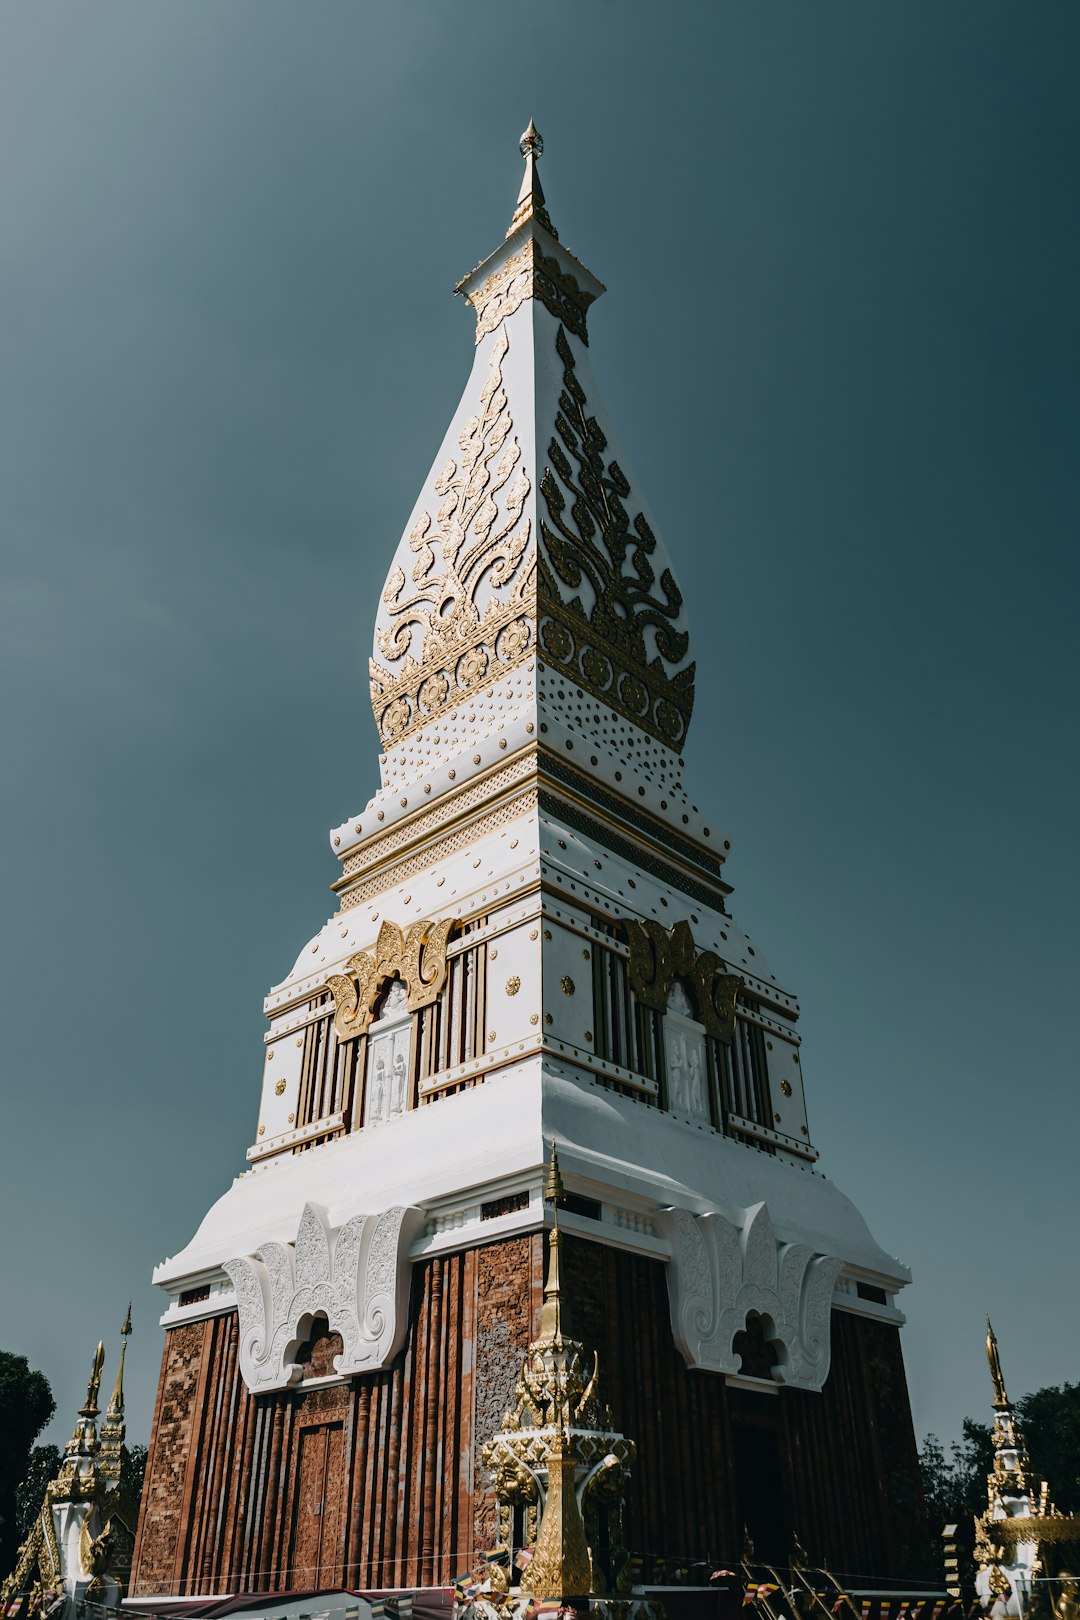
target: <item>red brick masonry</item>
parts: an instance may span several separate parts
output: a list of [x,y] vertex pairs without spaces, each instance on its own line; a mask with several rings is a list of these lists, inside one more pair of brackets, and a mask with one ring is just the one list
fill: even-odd
[[[494,1542],[494,1501],[480,1463],[481,1446],[501,1425],[528,1341],[538,1327],[544,1249],[538,1233],[415,1264],[409,1340],[392,1368],[340,1384],[251,1397],[238,1374],[236,1313],[172,1328],[166,1335],[132,1578],[132,1594],[147,1596],[277,1589],[413,1587],[446,1584]],[[913,1579],[929,1575],[916,1454],[898,1334],[892,1325],[834,1312],[832,1372],[822,1395],[781,1388],[777,1394],[730,1387],[717,1375],[688,1371],[671,1338],[663,1262],[567,1237],[564,1291],[575,1333],[600,1351],[602,1384],[617,1426],[639,1445],[625,1516],[628,1546],[671,1560],[734,1558],[749,1522],[761,1553],[783,1557],[794,1529],[810,1553],[838,1570]],[[312,1372],[325,1366],[326,1344],[312,1347]]]

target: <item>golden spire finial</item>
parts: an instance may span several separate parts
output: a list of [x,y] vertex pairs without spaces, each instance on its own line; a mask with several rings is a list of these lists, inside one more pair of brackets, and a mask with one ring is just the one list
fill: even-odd
[[97,1417],[99,1410],[97,1402],[104,1359],[104,1343],[100,1340],[95,1353],[88,1385],[86,1403],[80,1411],[80,1416],[90,1418]]
[[563,1200],[565,1193],[564,1187],[558,1163],[554,1140],[552,1138],[551,1153],[546,1175],[544,1190],[544,1201],[553,1205],[555,1209],[555,1219],[557,1225],[558,1209]]
[[993,1331],[989,1316],[987,1315],[986,1353],[994,1391],[993,1405],[995,1409],[1007,1409],[1011,1405],[1005,1387],[996,1338]]
[[123,1387],[123,1378],[127,1339],[131,1332],[131,1302],[129,1301],[124,1323],[121,1330],[122,1342],[117,1374],[113,1394],[110,1401],[109,1411],[118,1415],[122,1415],[124,1410]]
[[529,220],[534,219],[557,240],[558,236],[547,210],[544,193],[537,173],[536,162],[543,153],[543,140],[531,117],[529,125],[520,137],[519,148],[525,159],[525,171],[510,227],[507,233],[508,237]]
[[551,1156],[545,1179],[544,1200],[554,1206],[554,1220],[549,1239],[549,1255],[547,1275],[544,1288],[544,1300],[541,1314],[540,1339],[556,1340],[563,1338],[563,1329],[559,1259],[561,1236],[558,1221],[559,1207],[565,1195],[554,1143],[552,1139]]

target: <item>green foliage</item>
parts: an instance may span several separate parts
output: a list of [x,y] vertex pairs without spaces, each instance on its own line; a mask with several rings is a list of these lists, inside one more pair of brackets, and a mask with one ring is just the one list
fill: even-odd
[[1025,1396],[1016,1406],[1035,1475],[1049,1481],[1051,1499],[1061,1512],[1072,1513],[1080,1512],[1080,1383],[1049,1386]]
[[13,1566],[18,1547],[16,1491],[26,1472],[33,1442],[55,1411],[55,1403],[48,1381],[40,1371],[32,1370],[24,1357],[0,1350],[0,1435],[4,1436],[0,1450],[0,1571],[5,1573]]
[[[1033,1488],[1044,1478],[1049,1482],[1051,1498],[1062,1512],[1080,1512],[1080,1383],[1042,1388],[1017,1401],[1015,1410],[1032,1463]],[[953,1443],[947,1456],[936,1435],[928,1435],[920,1453],[920,1466],[930,1532],[935,1537],[946,1522],[956,1522],[968,1528],[973,1517],[986,1509],[986,1480],[992,1466],[993,1451],[990,1426],[965,1418],[962,1441]]]
[[121,1470],[119,1496],[120,1507],[132,1530],[136,1529],[144,1481],[148,1448],[144,1445],[137,1444],[130,1447],[125,1445],[121,1452]]
[[[55,1444],[36,1445],[30,1454],[24,1475],[16,1490],[15,1532],[19,1545],[25,1539],[40,1511],[48,1484],[57,1476],[62,1460],[62,1452]],[[147,1456],[147,1446],[137,1445],[122,1447],[120,1486],[118,1496],[118,1508],[132,1530],[136,1529],[143,1486]]]
[[928,1435],[920,1454],[920,1468],[929,1529],[932,1537],[937,1538],[946,1523],[955,1522],[969,1526],[974,1515],[983,1511],[986,1504],[986,1477],[992,1464],[991,1430],[987,1426],[965,1418],[962,1429],[963,1440],[953,1442],[948,1457],[935,1434]]
[[62,1454],[56,1445],[47,1444],[35,1446],[29,1457],[26,1473],[16,1489],[16,1532],[19,1543],[25,1540],[43,1503],[46,1487],[59,1470]]

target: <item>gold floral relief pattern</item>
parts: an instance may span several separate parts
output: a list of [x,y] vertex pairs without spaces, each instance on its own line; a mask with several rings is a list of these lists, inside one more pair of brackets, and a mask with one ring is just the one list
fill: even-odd
[[[531,544],[531,522],[524,509],[532,485],[523,465],[500,369],[510,346],[505,330],[493,346],[490,371],[480,398],[480,414],[472,416],[459,436],[460,460],[450,459],[434,481],[440,504],[434,517],[422,511],[408,538],[415,559],[410,578],[395,564],[382,595],[391,623],[376,634],[377,649],[394,671],[370,662],[372,704],[384,744],[390,744],[458,701],[497,672],[497,666],[518,662],[533,637],[530,606],[535,586],[535,546]],[[493,593],[483,613],[477,603],[481,586]],[[510,585],[509,595],[497,594]]]
[[634,994],[642,1004],[662,1013],[666,1012],[669,992],[675,980],[685,979],[691,986],[699,1017],[707,1033],[725,1042],[731,1042],[735,1031],[737,995],[743,984],[741,977],[723,972],[726,965],[715,952],[697,950],[689,925],[686,921],[677,922],[669,931],[653,919],[623,921],[629,946],[628,975]]
[[404,931],[391,921],[383,921],[374,950],[356,952],[346,961],[344,974],[329,975],[327,982],[335,1004],[334,1030],[340,1042],[353,1039],[368,1029],[379,992],[386,980],[400,976],[406,987],[409,1009],[414,1011],[434,1001],[442,990],[447,975],[447,948],[450,935],[457,924],[456,918],[435,922],[425,919],[412,924]]
[[[631,488],[616,460],[605,461],[607,443],[576,377],[574,355],[561,326],[555,343],[563,365],[563,388],[549,453],[551,464],[539,482],[548,518],[540,520],[543,548],[539,564],[542,656],[574,682],[675,750],[682,746],[693,707],[695,664],[675,670],[688,653],[689,635],[674,626],[684,606],[679,588],[667,567],[658,578],[649,560],[657,540],[641,511],[631,520],[624,503]],[[566,601],[566,592],[579,592],[584,584],[590,604],[586,609],[580,594]],[[650,637],[656,653],[649,657]]]
[[529,238],[521,250],[490,275],[480,287],[464,294],[477,314],[476,343],[478,344],[529,298],[539,298],[548,310],[584,343],[588,343],[585,314],[597,295],[581,287],[573,275],[562,270],[556,258],[544,254],[535,238]]

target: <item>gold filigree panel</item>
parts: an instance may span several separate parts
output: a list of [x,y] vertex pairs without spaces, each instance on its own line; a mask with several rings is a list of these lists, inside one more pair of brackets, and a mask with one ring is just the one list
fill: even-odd
[[573,275],[562,270],[557,258],[544,254],[535,238],[530,238],[518,253],[512,256],[477,288],[464,293],[477,315],[476,341],[477,345],[530,298],[538,298],[550,312],[587,345],[586,314],[596,295],[581,287]]
[[1002,1519],[991,1519],[984,1515],[976,1524],[985,1524],[989,1537],[995,1540],[1004,1548],[1023,1542],[1070,1544],[1080,1547],[1080,1516],[1066,1516],[1053,1510],[1046,1514],[1019,1516]]
[[[688,652],[689,634],[675,627],[684,603],[672,573],[665,567],[658,578],[650,560],[658,542],[642,512],[631,518],[624,503],[632,495],[629,483],[616,460],[605,460],[607,442],[575,374],[575,358],[562,327],[555,341],[564,369],[556,431],[549,444],[550,466],[539,481],[547,516],[541,519],[543,550],[538,563],[541,653],[552,665],[676,752],[683,743],[693,707],[695,664],[676,669]],[[585,585],[588,609],[578,594]]]
[[[502,378],[502,363],[510,347],[505,330],[493,348],[489,374],[481,394],[479,414],[471,417],[459,436],[460,460],[450,459],[438,474],[434,488],[441,502],[434,516],[422,511],[408,537],[415,559],[409,579],[396,562],[381,596],[391,622],[376,633],[376,647],[391,668],[370,662],[372,704],[382,740],[388,746],[451,707],[499,671],[520,661],[534,639],[535,547],[531,542],[531,520],[524,510],[532,485],[524,467]],[[482,611],[478,601],[482,590],[492,592]]]
[[394,825],[385,833],[374,835],[361,846],[342,860],[343,877],[357,875],[401,848],[412,844],[447,822],[450,814],[458,818],[474,806],[495,797],[505,790],[535,774],[537,769],[535,745],[528,752],[512,759],[508,765],[485,776],[479,781],[455,790],[450,806],[439,802],[423,813],[415,813],[404,822]]
[[446,919],[435,922],[425,919],[412,924],[404,931],[388,919],[382,923],[374,950],[356,952],[347,960],[345,973],[328,976],[327,983],[335,1004],[334,1028],[339,1042],[350,1041],[369,1029],[378,992],[387,980],[399,976],[406,986],[409,1010],[414,1011],[433,1002],[442,990],[447,974],[447,945],[457,919]]
[[708,1034],[727,1043],[732,1040],[735,1031],[737,995],[743,984],[741,977],[723,972],[726,965],[715,952],[697,950],[688,922],[680,920],[669,931],[653,919],[623,921],[629,945],[628,975],[634,994],[642,1004],[662,1013],[667,1011],[668,996],[674,981],[684,979],[691,985],[700,1020]]
[[524,467],[501,372],[510,341],[503,324],[496,337],[479,410],[459,436],[462,458],[449,460],[434,482],[441,503],[434,515],[423,510],[408,537],[415,558],[409,578],[396,562],[382,595],[389,621],[376,632],[377,655],[370,665],[372,703],[383,744],[387,749],[537,653],[555,670],[676,753],[683,745],[693,705],[695,665],[684,664],[690,638],[677,624],[684,604],[669,568],[656,572],[650,560],[658,544],[644,513],[629,514],[630,485],[616,460],[606,458],[607,443],[575,374],[575,362],[563,322],[555,335],[564,378],[547,467],[541,479],[543,552],[538,558],[529,509],[532,482]]
[[526,790],[519,796],[468,822],[443,839],[428,844],[424,849],[357,882],[342,893],[341,908],[343,912],[420,873],[428,872],[450,856],[472,846],[487,834],[511,823],[536,808],[538,797],[537,789]]

